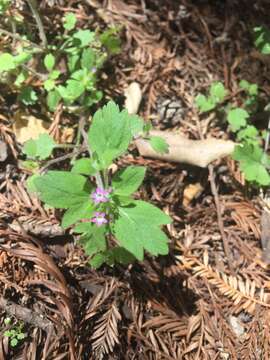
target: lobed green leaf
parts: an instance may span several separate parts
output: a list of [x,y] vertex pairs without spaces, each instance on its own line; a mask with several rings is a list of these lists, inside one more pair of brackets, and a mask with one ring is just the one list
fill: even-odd
[[79,205],[88,201],[90,195],[91,189],[85,177],[80,175],[69,172],[63,171],[49,171],[48,173],[35,179],[34,183],[38,192],[39,198],[47,204],[56,208],[63,208],[65,209]]

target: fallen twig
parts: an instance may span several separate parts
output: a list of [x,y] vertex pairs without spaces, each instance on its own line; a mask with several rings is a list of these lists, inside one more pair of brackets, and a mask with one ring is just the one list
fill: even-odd
[[220,203],[217,188],[215,182],[215,178],[214,174],[213,165],[210,164],[208,167],[209,173],[209,178],[211,190],[213,195],[217,212],[217,216],[218,224],[223,244],[224,251],[228,262],[229,268],[232,274],[235,275],[235,273],[231,260],[228,243],[228,240],[224,230],[224,225],[222,217]]
[[206,167],[213,161],[229,155],[234,151],[235,143],[231,141],[216,139],[212,138],[203,140],[191,140],[186,138],[181,135],[163,131],[150,131],[150,136],[158,136],[164,139],[167,143],[169,147],[169,152],[166,154],[160,154],[153,150],[148,140],[142,139],[137,139],[135,142],[139,152],[142,156],[179,163],[186,163],[201,167]]

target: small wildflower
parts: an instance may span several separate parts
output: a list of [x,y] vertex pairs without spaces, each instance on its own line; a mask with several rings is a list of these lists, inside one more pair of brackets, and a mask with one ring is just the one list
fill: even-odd
[[102,226],[104,224],[108,223],[108,221],[105,217],[105,213],[103,212],[95,212],[94,216],[91,220],[91,222],[95,223],[98,227]]
[[110,191],[108,190],[103,189],[98,187],[92,194],[91,197],[95,204],[104,203],[109,201],[109,197]]

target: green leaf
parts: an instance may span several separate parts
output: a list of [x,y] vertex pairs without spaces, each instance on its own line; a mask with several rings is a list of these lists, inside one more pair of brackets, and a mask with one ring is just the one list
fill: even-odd
[[129,117],[130,127],[132,136],[136,136],[140,134],[141,133],[143,133],[144,129],[144,122],[142,118],[137,115],[133,114],[131,115],[130,113]]
[[86,68],[87,70],[91,70],[94,66],[95,65],[96,55],[93,49],[89,48],[85,48],[82,53],[81,60],[80,60],[82,68]]
[[66,81],[67,85],[66,87],[62,86],[61,85],[57,87],[57,89],[63,99],[69,101],[73,101],[80,97],[83,93],[85,89],[84,88],[83,84],[79,81],[71,79]]
[[21,52],[17,55],[13,57],[14,61],[14,62],[16,65],[17,66],[21,65],[27,62],[32,58],[32,54],[30,54],[26,52],[23,51]]
[[0,56],[0,73],[5,71],[9,71],[14,69],[16,68],[16,64],[15,63],[14,58],[11,54],[7,53],[2,53]]
[[40,199],[47,204],[56,208],[67,208],[75,206],[83,203],[88,201],[90,194],[91,190],[87,182],[86,178],[80,175],[69,172],[63,171],[50,171],[44,175],[37,178],[34,182],[39,194]]
[[118,35],[119,29],[115,27],[111,27],[103,32],[99,37],[100,42],[104,45],[111,54],[116,54],[120,53],[121,49],[121,43],[120,39]]
[[10,342],[10,344],[13,348],[14,347],[18,345],[18,340],[16,338],[12,338]]
[[58,79],[60,75],[61,74],[59,70],[53,70],[49,75],[49,79],[54,80]]
[[27,189],[30,194],[37,193],[38,191],[35,185],[35,183],[36,179],[41,175],[35,174],[31,176],[26,180],[26,185]]
[[237,138],[239,141],[244,140],[249,140],[247,139],[254,140],[258,141],[257,138],[259,134],[259,133],[255,126],[249,125],[248,126],[241,130],[237,133]]
[[240,88],[245,89],[243,90],[248,90],[250,85],[250,83],[246,80],[241,80],[239,84]]
[[19,166],[20,168],[28,170],[34,172],[39,169],[39,165],[37,161],[31,160],[24,160],[26,161],[21,161],[19,162]]
[[262,186],[266,186],[270,184],[270,177],[265,167],[265,159],[263,151],[258,145],[250,144],[246,143],[243,145],[237,146],[232,157],[236,160],[240,162],[240,168],[243,172],[247,181],[251,181],[256,183]]
[[57,90],[56,89],[49,92],[47,98],[47,104],[49,108],[50,111],[55,111],[61,99],[61,96]]
[[[78,223],[73,229],[73,232],[76,233],[80,234],[91,233],[93,229],[93,224],[90,222],[80,222],[82,223]],[[103,226],[102,228],[104,228]]]
[[44,83],[43,85],[44,85],[45,90],[49,92],[50,91],[54,89],[55,87],[55,81],[51,79],[47,79]]
[[223,84],[220,82],[216,82],[212,84],[211,83],[210,92],[210,96],[212,100],[212,102],[216,104],[222,102],[224,99],[227,93],[226,89],[225,89]]
[[256,47],[260,50],[262,54],[269,55],[270,53],[270,29],[264,26],[259,26],[261,27],[256,27],[254,28],[255,42]]
[[87,91],[85,94],[84,101],[83,99],[82,105],[85,107],[90,107],[94,104],[98,102],[102,99],[103,95],[104,94],[100,91],[94,91],[89,94]]
[[111,249],[103,252],[99,253],[92,258],[89,262],[91,266],[97,269],[98,268],[103,264],[106,263],[106,264],[111,266],[115,264],[115,263],[119,263],[125,265],[129,264],[135,261],[135,259],[133,255],[125,249],[122,247],[117,246],[117,247]]
[[76,70],[77,65],[80,58],[80,57],[77,53],[75,54],[68,55],[68,68],[70,72],[72,72]]
[[216,105],[211,99],[207,99],[205,95],[199,94],[195,99],[195,103],[196,105],[202,113],[207,112],[214,109]]
[[112,181],[113,193],[117,195],[122,195],[126,196],[130,195],[136,191],[139,187],[143,181],[145,175],[146,169],[145,167],[140,167],[130,166],[125,169],[120,171],[113,177]]
[[160,230],[159,226],[163,224],[167,224],[171,222],[171,218],[164,213],[159,209],[152,205],[142,201],[134,201],[131,206],[125,207],[119,207],[119,216],[116,220],[113,230],[115,236],[121,245],[138,259],[143,261],[144,250],[146,250],[153,255],[164,255],[168,253],[168,243],[166,235]]
[[258,85],[256,84],[252,84],[245,80],[241,80],[239,84],[240,88],[244,89],[250,96],[254,96],[258,95]]
[[76,40],[79,40],[80,44],[81,47],[85,47],[89,45],[89,44],[95,40],[95,32],[91,32],[90,30],[78,30],[77,32],[73,34],[73,38]]
[[247,125],[247,121],[246,121],[249,117],[249,115],[247,111],[243,109],[239,108],[235,108],[235,109],[230,110],[228,114],[228,121],[231,126],[233,132],[234,132],[238,131],[241,127],[245,127]]
[[24,154],[25,154],[29,157],[35,157],[37,152],[37,145],[35,140],[31,139],[27,141],[26,142],[24,145],[22,150]]
[[49,72],[52,71],[53,68],[55,64],[55,57],[51,54],[47,54],[44,59],[44,64],[46,68]]
[[41,134],[37,140],[36,139],[37,147],[37,152],[36,156],[40,159],[43,160],[47,158],[51,155],[54,148],[56,144],[52,138],[47,134]]
[[150,139],[150,144],[154,151],[161,154],[169,153],[169,147],[166,141],[162,138],[158,136],[151,136]]
[[28,86],[22,89],[17,99],[26,105],[31,105],[35,104],[38,99],[36,92],[34,91],[32,87]]
[[79,242],[83,247],[85,251],[88,256],[91,256],[99,252],[106,250],[107,246],[105,235],[106,231],[106,227],[98,227],[92,224],[91,223],[92,226],[89,232],[81,236]]
[[22,84],[26,79],[27,75],[25,71],[21,71],[17,77],[14,83],[14,85],[20,87]]
[[92,151],[96,153],[103,168],[107,168],[112,162],[116,158],[125,152],[127,149],[132,137],[129,114],[124,110],[120,112],[118,106],[114,102],[110,101],[107,105],[103,106],[103,108],[98,110],[94,115],[92,123],[88,134],[89,138],[89,143]]
[[128,251],[125,248],[118,246],[109,250],[110,255],[113,261],[113,263],[119,263],[125,265],[129,264],[135,261],[136,260],[134,256]]
[[112,200],[116,205],[117,206],[126,206],[131,205],[134,201],[134,199],[132,197],[123,195],[116,195],[112,194]]
[[[12,318],[8,317],[4,319],[4,323],[5,325],[9,325],[11,323],[11,319]],[[5,336],[7,336],[6,334]]]
[[23,153],[27,155],[29,157],[36,157],[40,159],[41,160],[43,160],[47,158],[51,155],[54,148],[56,144],[55,143],[53,139],[47,134],[42,134],[35,140],[28,140],[24,145],[23,149]]
[[23,340],[25,338],[25,334],[23,333],[18,333],[17,336],[18,341],[19,340]]
[[106,253],[99,253],[95,255],[89,262],[89,263],[93,268],[97,269],[102,265],[107,262],[108,258],[108,254]]
[[83,158],[75,161],[71,171],[74,173],[91,176],[91,175],[95,175],[97,173],[97,169],[94,167],[94,163],[93,159],[87,158]]
[[1,0],[0,3],[0,14],[3,15],[10,5],[11,4],[11,0]]
[[61,225],[64,229],[74,224],[80,220],[85,219],[89,219],[92,217],[94,209],[94,205],[90,200],[90,198],[85,202],[69,208],[65,213],[62,219]]
[[74,29],[76,25],[77,20],[75,14],[71,13],[66,13],[64,17],[64,22],[63,27],[67,30],[69,31]]

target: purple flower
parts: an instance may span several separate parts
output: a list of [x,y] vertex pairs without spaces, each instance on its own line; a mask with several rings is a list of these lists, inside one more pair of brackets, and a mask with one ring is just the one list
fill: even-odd
[[108,223],[108,221],[105,217],[105,213],[103,212],[95,212],[94,216],[91,220],[91,222],[95,223],[98,227],[102,226],[104,224]]
[[110,190],[106,190],[98,187],[91,195],[91,197],[95,204],[104,203],[109,201],[109,198]]

